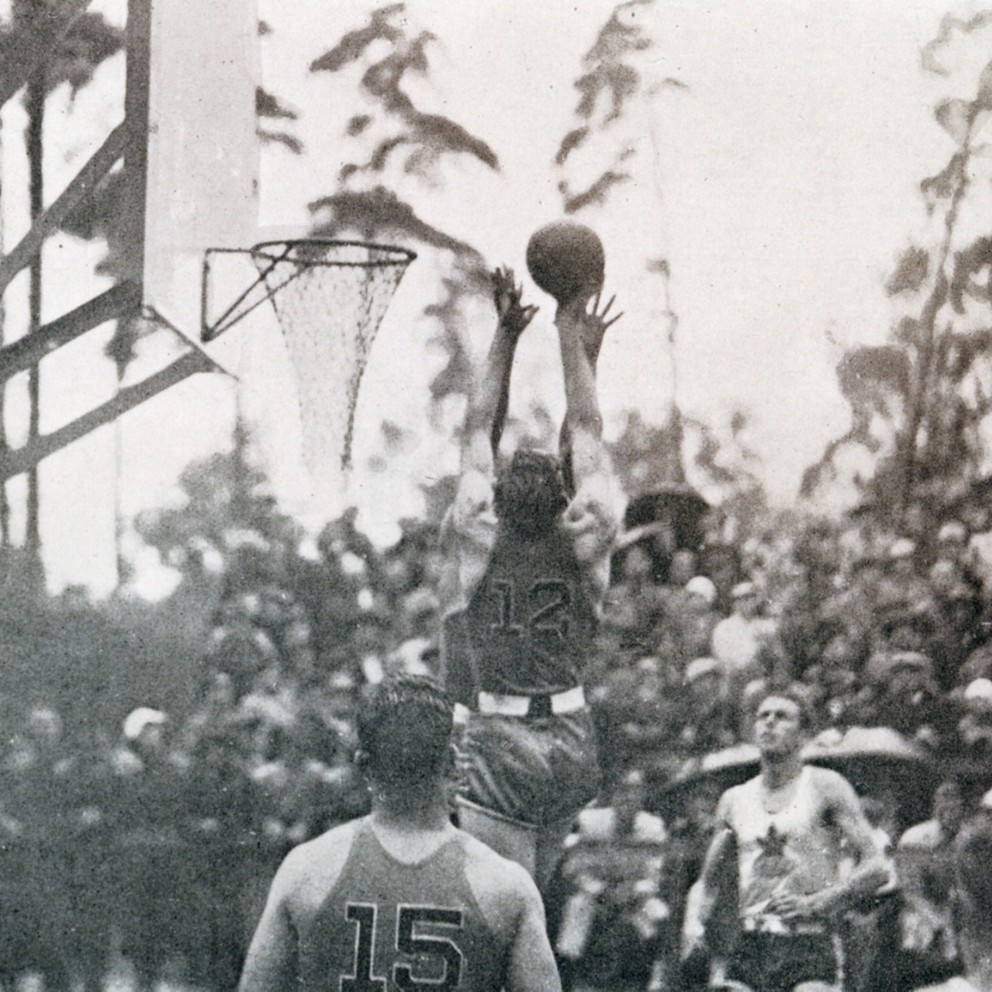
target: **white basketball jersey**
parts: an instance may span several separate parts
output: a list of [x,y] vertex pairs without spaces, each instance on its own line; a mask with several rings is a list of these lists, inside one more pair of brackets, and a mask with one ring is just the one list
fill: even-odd
[[814,773],[810,767],[803,767],[791,798],[780,811],[773,813],[767,811],[760,778],[756,778],[732,790],[729,794],[728,824],[736,834],[739,884],[739,914],[745,925],[749,923],[771,931],[788,929],[764,910],[774,895],[806,895],[827,888],[836,881],[840,855],[838,836],[825,821],[823,806],[813,782]]

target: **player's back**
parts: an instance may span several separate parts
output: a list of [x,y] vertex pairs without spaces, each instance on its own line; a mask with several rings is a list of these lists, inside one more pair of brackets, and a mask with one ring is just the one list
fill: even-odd
[[464,615],[467,649],[472,652],[482,691],[522,695],[563,692],[579,684],[583,660],[596,627],[595,606],[588,594],[585,569],[576,556],[573,539],[558,525],[540,534],[525,536],[508,526],[500,526],[485,572],[470,599]]
[[500,916],[499,900],[480,908],[479,844],[455,829],[426,857],[412,864],[396,859],[381,843],[367,818],[339,839],[350,845],[335,883],[321,902],[297,920],[299,989],[303,992],[392,992],[396,990],[428,990],[432,992],[488,992],[504,984],[513,931]]

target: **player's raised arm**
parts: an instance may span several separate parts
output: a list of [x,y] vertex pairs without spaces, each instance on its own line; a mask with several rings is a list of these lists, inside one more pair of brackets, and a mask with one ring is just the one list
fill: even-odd
[[574,467],[577,483],[592,470],[598,468],[597,454],[602,438],[602,420],[597,399],[594,375],[585,344],[587,336],[601,339],[606,330],[621,314],[606,320],[613,298],[601,312],[597,313],[599,298],[598,294],[592,307],[587,312],[587,303],[581,296],[560,304],[554,321],[558,328],[565,385],[566,407],[566,423],[572,436]]
[[486,546],[496,526],[491,509],[496,447],[505,419],[512,362],[519,337],[536,313],[537,307],[521,305],[519,286],[514,285],[512,270],[496,269],[493,274],[494,298],[497,310],[496,329],[480,375],[470,394],[463,427],[459,485],[454,504],[445,529],[453,528],[459,536]]
[[608,555],[622,510],[619,492],[602,439],[602,421],[589,354],[592,349],[597,350],[605,332],[622,314],[609,317],[613,298],[600,310],[598,293],[593,304],[588,310],[584,298],[577,297],[560,305],[554,320],[558,329],[565,385],[566,407],[566,425],[570,441],[571,470],[576,490],[575,496],[565,516],[565,524],[575,537],[577,555],[588,562],[608,563]]
[[491,418],[490,436],[493,458],[497,455],[508,411],[510,383],[513,359],[519,337],[530,323],[538,308],[532,305],[524,307],[521,302],[522,286],[514,283],[514,272],[510,269],[497,268],[492,275],[494,300],[497,312],[497,328],[493,346],[499,342],[498,355],[490,354],[490,358],[495,360],[496,368],[491,371],[500,376],[496,407]]
[[523,306],[521,302],[521,287],[515,284],[512,270],[497,268],[492,274],[494,298],[497,314],[495,333],[481,375],[470,396],[465,418],[462,454],[462,471],[476,469],[490,473],[506,419],[512,363],[519,337],[529,324],[537,310],[535,306]]
[[237,992],[284,992],[297,986],[297,936],[287,908],[287,897],[294,886],[294,857],[291,853],[277,873],[270,890],[264,911],[250,945]]

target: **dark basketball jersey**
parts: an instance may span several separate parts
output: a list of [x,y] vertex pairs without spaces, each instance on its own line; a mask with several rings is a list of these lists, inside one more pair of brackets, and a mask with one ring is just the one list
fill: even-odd
[[510,947],[499,943],[482,914],[466,876],[463,838],[456,834],[424,862],[416,865],[401,864],[383,849],[366,819],[358,824],[344,868],[329,897],[299,935],[300,992],[491,992],[503,986]]
[[[501,526],[484,575],[469,602],[462,619],[462,636],[450,639],[446,648],[468,652],[468,668],[474,672],[478,690],[505,694],[528,695],[559,692],[579,685],[583,660],[595,630],[595,608],[585,589],[582,568],[575,555],[571,538],[557,528],[533,540]],[[456,671],[463,667],[450,658],[449,668]]]

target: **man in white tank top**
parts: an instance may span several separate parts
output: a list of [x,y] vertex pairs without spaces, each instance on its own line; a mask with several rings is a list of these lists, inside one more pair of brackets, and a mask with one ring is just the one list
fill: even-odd
[[[707,952],[707,923],[720,897],[736,897],[738,932],[728,963],[727,977],[760,992],[813,992],[837,988],[838,976],[834,921],[851,904],[883,887],[891,876],[888,862],[864,816],[852,786],[838,772],[804,764],[801,754],[808,728],[808,710],[801,694],[785,688],[765,696],[755,716],[755,737],[761,757],[761,773],[753,779],[724,793],[717,809],[717,825],[696,890],[687,908],[683,934],[683,959],[692,960]],[[736,866],[736,893],[722,891],[731,858]],[[841,875],[841,848],[856,859],[855,870]]]

